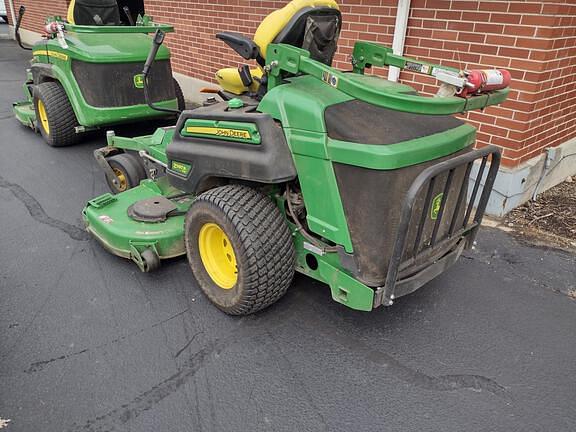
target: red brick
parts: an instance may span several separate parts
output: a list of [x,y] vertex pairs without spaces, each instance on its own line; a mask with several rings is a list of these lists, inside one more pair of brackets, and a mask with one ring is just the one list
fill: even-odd
[[543,7],[542,3],[533,2],[510,2],[509,8],[509,12],[519,13],[524,14],[538,14],[542,11],[542,7]]
[[521,21],[522,16],[517,14],[513,14],[505,13],[507,14],[492,13],[490,18],[490,22],[508,24],[519,24]]
[[504,30],[504,34],[506,35],[529,36],[533,36],[536,32],[536,28],[532,26],[524,26],[506,25]]
[[539,15],[523,15],[521,22],[524,25],[532,25],[546,27],[550,27],[556,25],[557,16]]
[[475,23],[474,30],[474,31],[484,33],[489,33],[502,34],[504,29],[503,25],[488,23]]
[[508,11],[509,3],[511,2],[507,1],[496,1],[490,0],[492,1],[483,1],[479,2],[479,5],[478,9],[483,11],[504,12]]

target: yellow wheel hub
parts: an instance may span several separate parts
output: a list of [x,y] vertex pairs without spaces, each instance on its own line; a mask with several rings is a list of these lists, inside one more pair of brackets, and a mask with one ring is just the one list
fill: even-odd
[[127,188],[127,180],[125,175],[120,169],[116,168],[112,168],[112,169],[118,180],[118,182],[117,189],[121,192],[125,191]]
[[235,285],[237,281],[237,264],[234,251],[228,237],[219,225],[213,223],[205,223],[200,230],[198,241],[200,256],[203,263],[204,267],[211,278],[220,288],[227,289],[232,289]]
[[46,134],[50,134],[50,129],[48,121],[48,119],[45,106],[42,100],[38,99],[37,104],[39,118],[43,128]]

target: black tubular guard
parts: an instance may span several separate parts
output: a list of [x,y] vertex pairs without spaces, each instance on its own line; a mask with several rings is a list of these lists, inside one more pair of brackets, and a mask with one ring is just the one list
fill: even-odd
[[[387,306],[392,304],[394,299],[413,292],[425,283],[441,273],[456,261],[463,249],[472,246],[486,209],[488,201],[498,170],[501,157],[499,149],[493,145],[478,149],[431,166],[420,173],[409,188],[403,206],[392,255],[389,265],[384,286],[375,289],[374,308],[383,305]],[[430,241],[423,241],[422,235],[432,201],[435,180],[447,172],[443,196],[438,210]],[[446,201],[456,169],[466,165],[466,172],[463,183],[460,187],[454,211],[445,216]],[[428,184],[424,207],[419,217],[414,244],[406,244],[416,202],[420,192]],[[458,221],[468,193],[468,179],[475,160],[481,161],[464,215],[463,221]],[[449,217],[450,224],[447,234],[442,238],[438,238],[439,229],[444,217]],[[412,247],[415,254],[409,258],[402,260],[408,247]],[[410,270],[416,263],[424,260],[429,264],[425,267],[420,266],[412,272]],[[484,174],[490,155],[491,157],[489,170],[484,180]],[[479,199],[477,199],[482,182],[484,183]]]

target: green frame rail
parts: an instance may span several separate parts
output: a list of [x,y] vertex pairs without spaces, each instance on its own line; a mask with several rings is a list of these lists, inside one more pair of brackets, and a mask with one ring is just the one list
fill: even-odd
[[510,88],[464,98],[456,96],[446,97],[427,97],[406,93],[388,91],[379,86],[370,85],[366,80],[359,80],[357,75],[364,75],[365,69],[371,66],[395,66],[401,69],[433,76],[438,71],[458,72],[456,69],[432,64],[393,54],[392,49],[371,42],[357,41],[354,47],[352,58],[353,68],[352,73],[340,71],[310,58],[308,51],[285,44],[271,44],[267,50],[268,90],[284,83],[283,71],[294,75],[307,74],[320,80],[346,94],[372,104],[393,110],[432,115],[451,115],[499,104],[506,100]]

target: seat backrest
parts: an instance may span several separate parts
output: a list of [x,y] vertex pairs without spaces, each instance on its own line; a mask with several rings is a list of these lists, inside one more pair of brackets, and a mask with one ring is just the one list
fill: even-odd
[[284,7],[269,14],[261,23],[255,33],[253,39],[259,49],[261,56],[265,59],[267,47],[271,43],[284,43],[308,50],[314,59],[330,65],[337,48],[337,42],[341,27],[341,15],[338,5],[335,0],[293,0]]
[[79,25],[121,25],[119,10],[116,0],[72,0],[68,8],[67,19],[69,23]]

